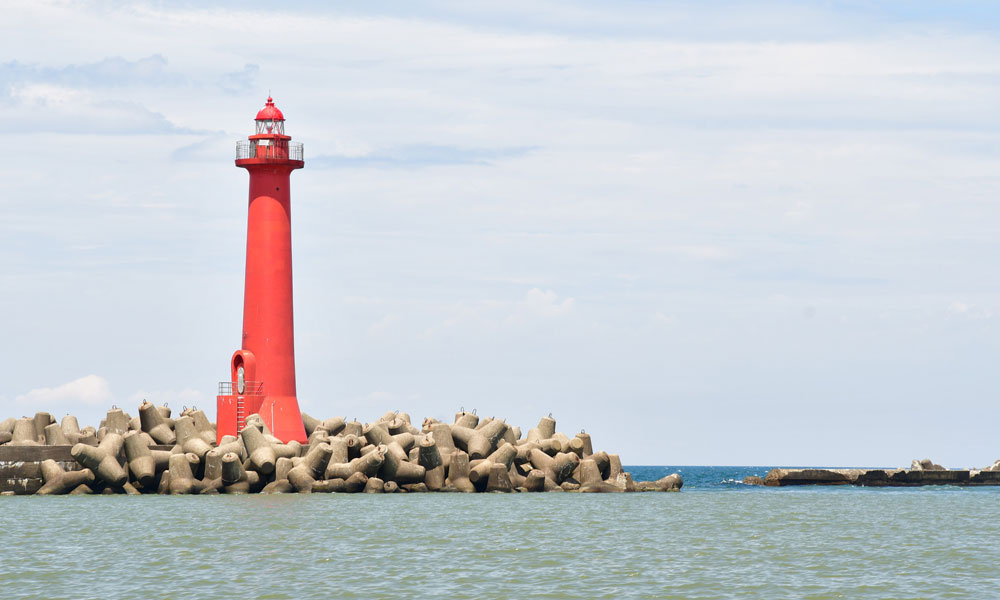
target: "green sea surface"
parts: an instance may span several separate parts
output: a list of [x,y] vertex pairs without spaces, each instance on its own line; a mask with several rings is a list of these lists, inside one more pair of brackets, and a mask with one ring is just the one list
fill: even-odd
[[1000,490],[957,488],[884,489],[836,488],[767,489],[736,486],[723,490],[693,488],[677,493],[607,494],[445,494],[369,495],[0,497],[0,598],[451,598],[1000,598]]

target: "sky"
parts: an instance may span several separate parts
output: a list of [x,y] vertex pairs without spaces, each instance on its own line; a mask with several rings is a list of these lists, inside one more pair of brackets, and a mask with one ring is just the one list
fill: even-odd
[[209,409],[240,340],[248,176],[231,161],[269,92],[287,117],[286,131],[305,146],[306,167],[291,176],[298,401],[307,413],[372,421],[389,409],[450,420],[461,408],[529,428],[550,412],[568,435],[584,430],[626,464],[900,466],[925,457],[950,467],[983,467],[1000,457],[997,421],[1000,215],[1000,9],[992,2],[431,2],[343,3],[61,2],[5,1],[0,29],[0,104],[5,112],[0,187],[0,417],[71,412],[94,426],[113,404],[134,413],[142,400]]

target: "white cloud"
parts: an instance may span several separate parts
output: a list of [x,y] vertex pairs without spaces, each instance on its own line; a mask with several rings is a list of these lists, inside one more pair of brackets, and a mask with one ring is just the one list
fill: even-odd
[[12,115],[11,131],[19,133],[54,133],[104,135],[123,135],[191,133],[195,130],[176,126],[161,114],[153,111],[138,103],[67,86],[45,83],[16,83],[9,86],[10,105],[6,108]]
[[89,375],[55,387],[33,389],[26,393],[16,397],[14,403],[44,411],[53,411],[64,406],[83,405],[93,407],[111,407],[114,397],[111,392],[109,382],[104,378],[97,375]]
[[392,329],[400,320],[399,314],[389,313],[383,316],[368,328],[368,333],[370,336],[375,335],[379,335]]
[[108,57],[95,63],[71,64],[53,68],[21,63],[15,61],[0,64],[0,79],[88,87],[109,87],[139,85],[156,86],[175,86],[184,83],[184,78],[168,71],[166,59],[158,54],[133,61],[126,60],[118,56]]
[[959,301],[955,301],[948,306],[947,311],[950,315],[966,318],[972,320],[984,320],[992,318],[993,313],[990,309],[983,307]]
[[573,312],[575,305],[575,298],[569,298],[560,300],[558,294],[552,290],[542,290],[538,288],[534,288],[525,293],[523,299],[516,304],[513,313],[507,317],[507,323],[520,323],[529,318],[551,319],[566,316]]
[[658,326],[668,328],[674,326],[676,323],[676,317],[658,311],[654,314],[653,319],[654,324]]
[[732,252],[727,248],[716,245],[680,245],[674,249],[683,256],[699,260],[712,261],[719,261],[731,258]]
[[15,101],[41,108],[54,108],[67,105],[78,104],[85,99],[85,93],[79,90],[58,85],[30,83],[10,88],[10,97]]
[[[502,313],[509,310],[511,303],[495,300],[486,300],[476,302],[462,301],[449,305],[444,309],[447,314],[439,328],[444,331],[453,330],[466,330],[474,328],[495,327],[501,318]],[[425,336],[432,336],[439,331],[438,327],[429,327],[425,332]]]
[[440,333],[458,334],[475,332],[479,335],[486,331],[495,332],[513,326],[528,326],[546,321],[556,320],[572,314],[576,306],[576,300],[572,298],[561,299],[555,291],[531,288],[519,300],[499,299],[480,300],[475,302],[461,301],[444,308],[446,315],[440,325],[426,328],[423,333],[423,337],[432,337]]

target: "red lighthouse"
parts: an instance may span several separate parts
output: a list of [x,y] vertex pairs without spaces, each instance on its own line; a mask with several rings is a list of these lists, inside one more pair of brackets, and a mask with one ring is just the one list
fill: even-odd
[[293,327],[290,192],[289,185],[291,171],[304,167],[303,146],[285,135],[283,114],[268,96],[266,106],[255,115],[256,132],[245,141],[237,142],[236,166],[247,169],[250,177],[242,344],[230,361],[231,380],[221,383],[217,403],[217,431],[219,440],[225,435],[236,435],[243,429],[247,415],[258,413],[276,437],[285,442],[293,441],[306,442],[306,436],[296,396]]

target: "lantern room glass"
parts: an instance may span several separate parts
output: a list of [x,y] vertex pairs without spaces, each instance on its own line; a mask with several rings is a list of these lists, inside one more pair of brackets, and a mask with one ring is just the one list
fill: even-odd
[[268,135],[273,134],[284,135],[283,126],[283,121],[279,121],[271,119],[263,119],[261,120],[256,120],[256,133],[259,135]]

